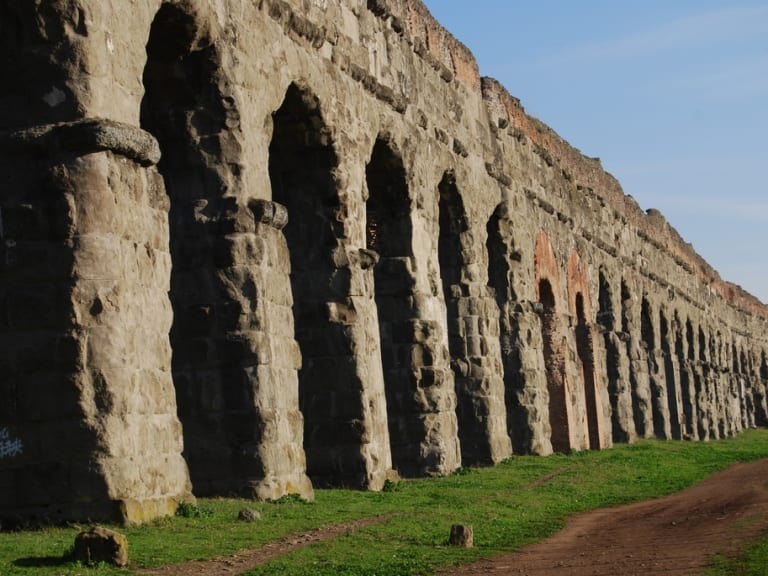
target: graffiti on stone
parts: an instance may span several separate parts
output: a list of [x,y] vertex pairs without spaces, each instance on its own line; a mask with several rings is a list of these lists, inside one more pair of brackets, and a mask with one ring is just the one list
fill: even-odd
[[0,428],[0,460],[3,459],[10,458],[21,455],[23,452],[23,445],[22,440],[11,436],[10,431],[6,428]]

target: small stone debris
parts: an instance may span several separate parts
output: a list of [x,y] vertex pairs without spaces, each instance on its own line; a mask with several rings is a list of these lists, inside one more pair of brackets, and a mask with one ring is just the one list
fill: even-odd
[[472,525],[457,525],[452,525],[450,534],[449,543],[451,546],[455,546],[468,548],[472,548],[474,544],[473,542],[474,538],[473,529]]
[[80,532],[76,537],[74,547],[74,560],[78,561],[87,566],[93,566],[104,563],[124,568],[128,563],[128,545],[126,536],[110,529],[98,526],[86,531]]
[[246,508],[239,511],[238,515],[238,519],[245,522],[254,522],[261,519],[261,515],[258,511],[251,509]]

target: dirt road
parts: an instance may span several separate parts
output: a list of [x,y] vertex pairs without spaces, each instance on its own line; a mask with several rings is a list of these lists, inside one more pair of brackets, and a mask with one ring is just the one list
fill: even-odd
[[716,554],[733,555],[768,529],[768,459],[756,463],[738,464],[711,477],[697,486],[665,498],[636,504],[590,512],[572,518],[563,530],[547,540],[528,547],[517,553],[501,556],[441,573],[445,576],[509,575],[514,576],[700,576],[708,561]]
[[[527,576],[700,576],[708,561],[716,554],[735,555],[748,543],[768,531],[768,459],[756,463],[738,464],[711,477],[695,487],[662,499],[586,513],[572,518],[564,529],[549,539],[520,551],[441,572],[440,576],[479,576],[496,575]],[[328,527],[282,540],[265,547],[207,561],[197,561],[143,571],[147,576],[216,576],[222,574],[239,574],[292,550],[351,532],[369,524],[387,521],[387,516]]]

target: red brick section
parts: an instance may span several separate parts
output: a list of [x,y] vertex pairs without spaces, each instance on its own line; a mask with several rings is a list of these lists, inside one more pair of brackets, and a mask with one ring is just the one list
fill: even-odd
[[536,236],[536,240],[534,252],[534,264],[535,282],[537,293],[537,299],[540,300],[541,296],[538,292],[541,280],[548,280],[554,293],[556,310],[558,313],[562,311],[559,274],[559,267],[549,238],[544,231],[539,231]]
[[577,316],[576,297],[579,292],[582,296],[584,309],[583,312],[586,318],[592,318],[592,303],[590,297],[590,292],[586,269],[583,264],[577,251],[573,250],[569,259],[567,271],[568,304],[569,312],[574,318]]
[[463,84],[471,91],[479,94],[481,90],[481,83],[478,64],[474,56],[468,48],[454,37],[434,18],[426,7],[420,0],[402,0],[403,8],[407,13],[409,32],[412,37],[421,39],[426,45],[431,56],[439,61],[454,74],[454,78]]
[[491,95],[501,101],[511,125],[548,153],[564,171],[568,172],[577,184],[592,189],[610,203],[616,211],[641,232],[653,239],[678,261],[683,263],[724,299],[736,307],[768,318],[768,307],[738,286],[724,280],[678,233],[658,211],[645,212],[632,197],[625,194],[616,178],[604,170],[599,159],[585,156],[544,123],[527,115],[519,100],[509,94],[505,87],[492,78],[480,77],[478,63],[469,49],[454,37],[434,18],[421,0],[391,0],[389,4],[392,13],[406,18],[409,36],[424,43],[430,57],[452,73],[454,78],[473,92]]
[[631,196],[625,195],[618,181],[603,169],[599,159],[585,156],[542,122],[527,115],[519,100],[510,95],[498,81],[490,78],[482,78],[483,95],[486,100],[498,99],[503,106],[510,123],[535,144],[547,151],[561,169],[569,173],[576,184],[592,189],[605,199],[631,225],[657,242],[677,260],[684,263],[726,300],[736,307],[761,316],[768,316],[768,308],[756,298],[738,286],[723,280],[715,270],[683,240],[679,234],[658,211],[651,210],[647,215]]

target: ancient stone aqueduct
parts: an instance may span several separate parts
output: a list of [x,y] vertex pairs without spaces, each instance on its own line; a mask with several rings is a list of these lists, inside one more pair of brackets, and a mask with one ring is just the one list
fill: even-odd
[[379,489],[394,470],[404,477],[448,474],[463,465],[488,465],[515,455],[604,448],[644,437],[708,440],[767,423],[768,311],[759,301],[719,277],[656,211],[643,212],[594,158],[585,157],[525,111],[496,80],[480,77],[472,54],[434,21],[420,0],[0,0],[0,267],[0,519],[107,519],[137,522],[173,512],[178,502],[196,495],[238,494],[268,499],[295,492],[311,498],[313,485]]

